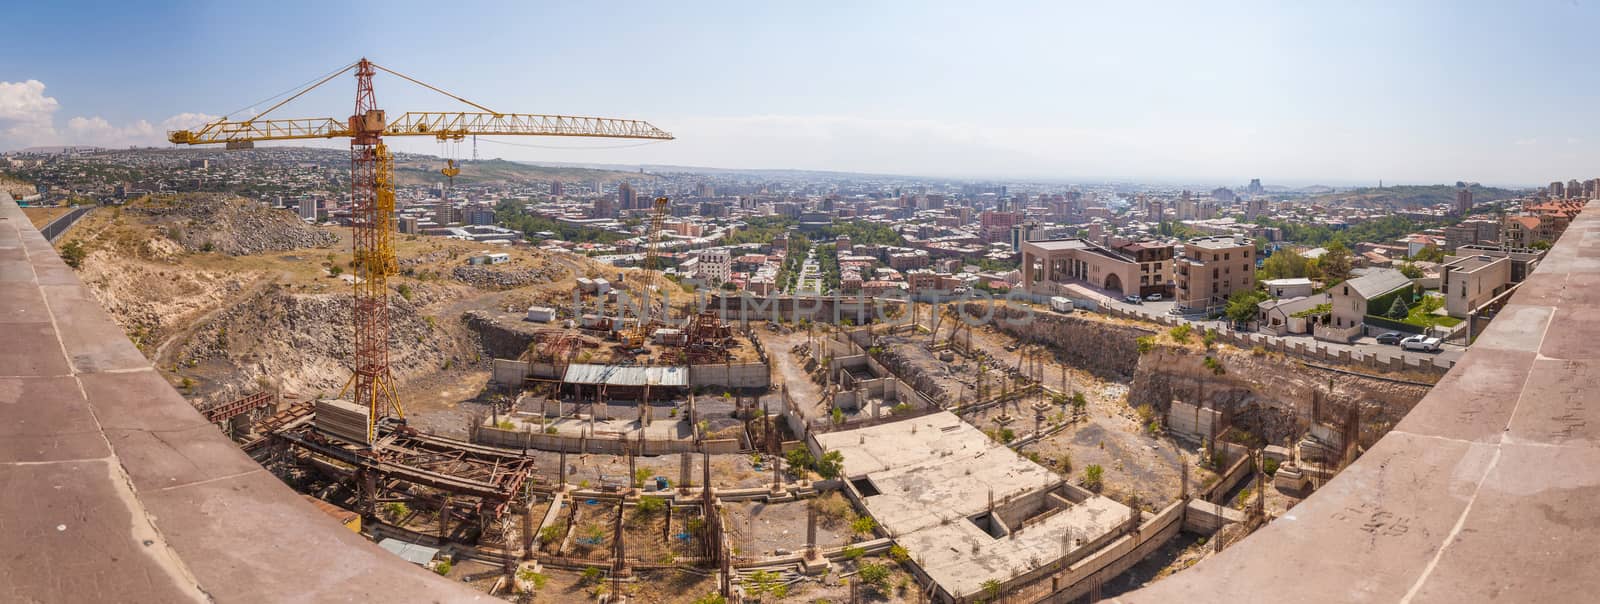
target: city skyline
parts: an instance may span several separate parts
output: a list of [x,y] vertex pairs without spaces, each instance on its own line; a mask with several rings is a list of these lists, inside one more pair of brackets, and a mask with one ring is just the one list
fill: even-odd
[[[740,5],[673,7],[628,4],[606,12],[564,7],[460,7],[472,28],[436,29],[418,25],[419,6],[371,7],[369,33],[348,33],[318,6],[285,6],[266,16],[246,16],[203,5],[107,6],[94,21],[79,21],[73,7],[33,6],[14,9],[31,27],[0,41],[0,52],[15,59],[0,75],[0,151],[40,145],[162,145],[165,130],[193,126],[219,114],[247,118],[263,95],[290,89],[363,55],[500,111],[589,114],[645,119],[678,135],[678,141],[640,146],[552,141],[480,141],[480,155],[525,161],[813,170],[958,178],[1241,183],[1257,176],[1274,185],[1469,182],[1537,186],[1561,175],[1586,172],[1600,135],[1587,117],[1595,93],[1562,83],[1600,62],[1562,28],[1600,16],[1591,5],[1514,6],[1431,4],[1396,7],[1167,6],[1120,9],[1083,5],[1038,7],[1009,5],[968,13],[965,7],[879,4],[826,10]],[[379,77],[378,104],[393,111],[461,108],[461,104],[389,77]],[[341,117],[350,104],[350,83],[336,81],[273,114],[288,117]],[[399,150],[440,154],[433,142],[405,141]]]

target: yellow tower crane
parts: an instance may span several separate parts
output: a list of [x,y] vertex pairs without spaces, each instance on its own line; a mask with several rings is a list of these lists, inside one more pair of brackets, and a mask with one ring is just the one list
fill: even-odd
[[[660,246],[664,233],[664,222],[670,207],[669,197],[657,197],[654,201],[653,212],[645,234],[646,253],[641,264],[643,271],[643,308],[651,308],[654,292],[662,290],[659,286],[660,266]],[[663,294],[664,302],[659,316],[649,310],[635,327],[619,334],[622,342],[627,348],[637,348],[646,340],[652,323],[667,320],[666,314],[670,308],[670,296]]]
[[[382,138],[398,136],[433,136],[442,142],[463,140],[466,136],[550,136],[670,140],[674,136],[644,121],[608,118],[497,112],[361,58],[245,121],[230,121],[225,117],[193,129],[168,132],[171,143],[188,145],[223,144],[230,149],[252,148],[255,142],[349,138],[351,146],[351,194],[355,280],[353,374],[340,396],[354,388],[353,402],[368,409],[367,443],[375,441],[377,420],[392,411],[398,418],[404,416],[389,366],[388,351],[389,322],[387,277],[397,270],[390,238],[394,216],[394,189],[393,158]],[[477,108],[477,112],[405,112],[391,119],[376,104],[372,77],[380,70]],[[348,118],[262,119],[267,114],[340,75],[353,71],[357,80],[355,110]],[[452,160],[442,172],[451,179],[460,171]]]

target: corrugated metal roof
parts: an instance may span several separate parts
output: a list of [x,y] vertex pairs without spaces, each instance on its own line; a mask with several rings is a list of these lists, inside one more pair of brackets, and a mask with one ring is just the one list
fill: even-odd
[[386,538],[377,543],[380,547],[414,564],[425,565],[433,560],[439,552],[439,548],[404,542],[394,538]]
[[687,368],[674,366],[631,366],[580,364],[570,364],[564,374],[563,381],[567,383],[586,384],[601,384],[615,386],[654,386],[677,387],[687,386],[688,381]]

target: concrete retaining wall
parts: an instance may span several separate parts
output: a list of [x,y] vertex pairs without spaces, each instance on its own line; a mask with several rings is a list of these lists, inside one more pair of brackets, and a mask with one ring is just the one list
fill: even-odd
[[491,380],[496,384],[504,386],[519,386],[529,377],[529,366],[527,362],[496,358],[492,360],[492,375]]
[[[562,451],[574,453],[595,453],[619,455],[626,454],[624,442],[614,437],[604,438],[507,430],[484,426],[480,426],[473,430],[470,441],[474,443],[511,449],[532,449],[548,451]],[[648,456],[698,452],[702,449],[691,440],[661,440],[628,438],[625,447],[632,449],[634,454]],[[727,454],[738,453],[742,448],[740,441],[734,439],[704,440],[704,450],[714,454]]]
[[1095,553],[1071,565],[1060,583],[1063,588],[1037,601],[1041,604],[1069,604],[1088,594],[1092,585],[1106,582],[1121,574],[1165,544],[1178,534],[1183,525],[1186,507],[1183,501],[1175,501],[1143,522],[1136,533],[1122,537]]
[[742,363],[740,364],[725,364],[693,365],[689,367],[689,385],[694,386],[712,386],[739,389],[766,389],[771,387],[770,371],[767,365],[760,363]]

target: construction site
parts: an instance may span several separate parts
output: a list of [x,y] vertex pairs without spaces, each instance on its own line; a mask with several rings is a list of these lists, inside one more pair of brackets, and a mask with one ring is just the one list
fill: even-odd
[[[294,96],[245,122],[217,122],[171,135],[172,142],[247,148],[260,141],[350,138],[353,216],[350,229],[282,227],[292,243],[207,261],[201,282],[138,287],[181,259],[167,216],[198,200],[153,201],[83,223],[92,249],[84,267],[106,306],[138,310],[125,330],[212,423],[262,466],[351,530],[406,561],[509,601],[772,601],[1091,602],[1139,587],[1216,554],[1285,512],[1353,461],[1427,390],[1380,376],[1326,376],[1285,358],[1165,332],[1160,325],[1089,313],[1059,316],[1042,309],[1026,328],[970,320],[971,305],[860,298],[822,299],[804,321],[764,319],[747,307],[798,309],[803,301],[790,296],[697,308],[660,270],[659,246],[671,199],[655,199],[645,226],[644,262],[629,270],[522,249],[504,255],[509,269],[536,276],[509,288],[438,282],[471,247],[394,236],[391,160],[384,137],[555,136],[662,139],[672,136],[641,121],[481,112],[385,114],[376,104],[371,79],[380,71],[421,83],[363,60],[344,69],[358,79],[356,111],[349,119],[280,120],[264,118]],[[345,244],[352,249],[348,304],[324,286],[339,264],[305,269],[307,249]],[[446,186],[461,170],[451,160],[440,171]],[[241,332],[266,334],[240,344]]]

